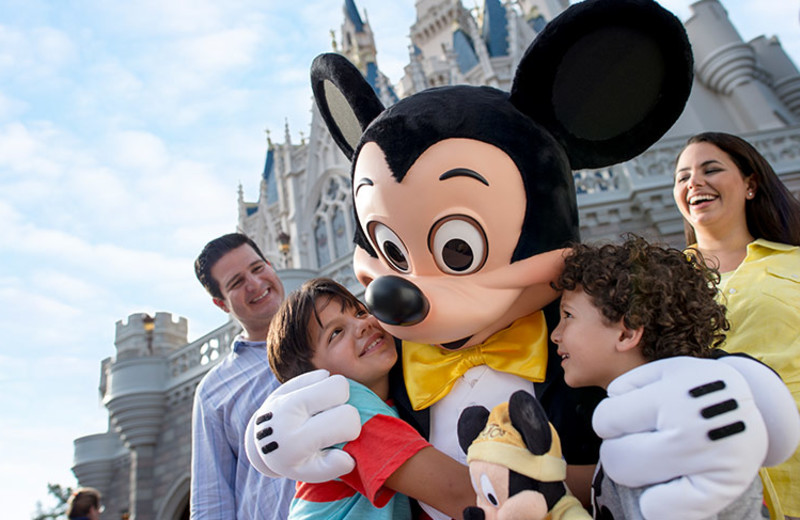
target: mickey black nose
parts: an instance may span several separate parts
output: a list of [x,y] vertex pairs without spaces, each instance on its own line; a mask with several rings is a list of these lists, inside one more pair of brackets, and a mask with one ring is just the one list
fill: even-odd
[[372,314],[382,322],[389,325],[404,326],[414,325],[422,321],[429,312],[429,302],[418,288],[412,283],[402,278],[395,276],[384,276],[375,279],[367,287],[365,293],[366,304]]

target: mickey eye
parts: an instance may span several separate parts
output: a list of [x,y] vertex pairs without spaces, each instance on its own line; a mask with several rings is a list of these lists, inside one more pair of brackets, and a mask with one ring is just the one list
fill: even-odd
[[409,273],[409,268],[408,253],[406,248],[403,243],[395,233],[389,228],[383,224],[379,223],[375,223],[368,227],[368,228],[375,244],[383,256],[390,264],[393,268],[403,273]]
[[460,275],[470,274],[480,269],[486,261],[488,250],[488,246],[485,233],[481,227],[474,219],[462,215],[446,217],[438,221],[432,228],[428,241],[431,252],[438,267],[447,274]]
[[480,479],[480,487],[485,499],[494,506],[499,506],[499,501],[490,479],[486,474],[481,474]]

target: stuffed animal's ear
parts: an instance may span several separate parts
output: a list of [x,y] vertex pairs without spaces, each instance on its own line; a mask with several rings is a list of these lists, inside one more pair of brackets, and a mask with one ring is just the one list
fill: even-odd
[[481,406],[471,406],[466,408],[462,411],[458,421],[457,429],[459,444],[463,452],[466,453],[471,444],[484,428],[488,420],[490,414],[489,410]]
[[552,443],[552,436],[547,416],[542,406],[534,396],[524,391],[516,391],[509,400],[509,415],[512,425],[521,435],[529,451],[536,455],[543,455],[549,451]]
[[693,74],[693,61],[690,43],[680,20],[651,0],[586,0],[570,7],[547,25],[527,50],[518,67],[511,92],[511,101],[521,111],[549,130],[565,147],[573,169],[605,166],[633,158],[657,141],[674,123],[682,112],[691,90]]
[[375,92],[356,67],[342,55],[331,53],[318,55],[311,65],[311,82],[313,94],[318,108],[334,140],[347,157],[351,159],[357,144],[364,130],[374,118],[385,109]]

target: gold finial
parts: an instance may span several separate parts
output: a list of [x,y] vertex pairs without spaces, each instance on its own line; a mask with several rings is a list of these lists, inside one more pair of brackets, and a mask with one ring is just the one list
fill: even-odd
[[334,52],[338,52],[338,46],[336,40],[336,36],[335,32],[332,28],[330,31],[331,41],[332,48]]

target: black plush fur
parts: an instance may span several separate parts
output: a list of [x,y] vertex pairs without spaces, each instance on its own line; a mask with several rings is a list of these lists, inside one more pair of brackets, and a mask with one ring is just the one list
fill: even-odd
[[513,103],[552,132],[569,151],[572,169],[601,167],[635,157],[660,138],[671,126],[683,110],[692,86],[693,57],[690,43],[681,23],[674,15],[649,0],[587,0],[574,5],[551,22],[528,49],[517,70],[511,95]]

